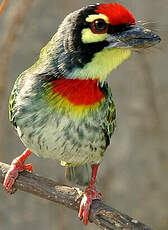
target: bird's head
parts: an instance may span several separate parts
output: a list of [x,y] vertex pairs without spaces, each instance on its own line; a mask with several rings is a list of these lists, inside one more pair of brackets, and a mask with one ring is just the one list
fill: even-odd
[[61,24],[57,32],[46,47],[42,52],[46,51],[52,58],[53,66],[56,66],[61,74],[68,78],[91,79],[99,79],[100,81],[104,81],[109,73],[130,56],[132,50],[137,49],[150,47],[160,42],[160,37],[149,30],[142,27],[138,27],[132,14],[123,6],[117,3],[113,3],[109,4],[99,4],[93,5],[83,8],[68,15]]

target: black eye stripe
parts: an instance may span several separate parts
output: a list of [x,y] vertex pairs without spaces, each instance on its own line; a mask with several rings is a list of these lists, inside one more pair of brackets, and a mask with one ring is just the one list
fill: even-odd
[[[107,32],[109,34],[111,34],[124,31],[131,29],[131,25],[127,24],[114,25],[108,24],[109,26]],[[86,22],[83,26],[83,28],[90,28],[91,22]]]
[[[107,24],[109,25],[107,33],[111,34],[124,31],[131,29],[131,25],[129,24],[125,24],[115,25]],[[85,28],[90,28],[91,22],[85,22],[82,27]]]
[[109,27],[107,32],[108,34],[112,34],[125,31],[131,29],[131,25],[127,24],[113,25],[109,24]]

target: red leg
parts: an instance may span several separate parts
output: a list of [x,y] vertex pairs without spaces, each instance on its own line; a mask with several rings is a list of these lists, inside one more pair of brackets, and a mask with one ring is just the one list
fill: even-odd
[[96,191],[95,182],[98,169],[99,165],[98,164],[94,164],[93,166],[92,164],[92,174],[90,184],[86,189],[80,205],[80,209],[78,215],[78,216],[81,220],[83,217],[83,222],[86,226],[88,223],[88,219],[91,203],[92,205],[92,200],[97,199],[101,199],[101,193],[99,193]]
[[32,165],[30,164],[24,165],[25,160],[30,156],[31,152],[29,149],[26,149],[23,153],[23,154],[13,160],[11,164],[10,168],[7,173],[5,177],[4,183],[3,184],[6,189],[6,191],[10,193],[12,189],[13,184],[14,184],[16,179],[17,179],[19,171],[20,172],[26,170],[32,172],[33,170]]

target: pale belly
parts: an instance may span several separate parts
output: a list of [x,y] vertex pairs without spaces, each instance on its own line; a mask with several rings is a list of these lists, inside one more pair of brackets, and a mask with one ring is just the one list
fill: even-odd
[[106,148],[106,143],[104,134],[101,127],[100,121],[93,119],[95,118],[89,117],[86,119],[78,120],[74,120],[64,115],[57,114],[45,113],[42,117],[42,110],[38,114],[26,116],[18,120],[17,126],[17,130],[20,137],[25,146],[30,149],[36,154],[43,157],[55,159],[60,161],[64,161],[72,165],[77,165],[87,163],[98,163],[102,160],[103,154]]

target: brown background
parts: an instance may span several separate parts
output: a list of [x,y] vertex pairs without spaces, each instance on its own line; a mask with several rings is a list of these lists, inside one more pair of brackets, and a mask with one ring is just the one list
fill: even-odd
[[[108,80],[112,89],[117,109],[118,119],[117,129],[99,171],[99,189],[103,194],[106,203],[160,230],[167,230],[168,222],[168,72],[168,32],[168,0],[129,0],[121,2],[130,9],[138,20],[150,22],[154,30],[161,34],[163,40],[161,44],[144,52],[136,53],[118,69],[112,72]],[[15,133],[8,120],[8,98],[17,75],[34,63],[38,56],[41,49],[56,31],[59,24],[68,13],[85,5],[97,2],[76,0],[67,1],[63,0],[18,0],[9,2],[0,20],[0,161],[9,162],[23,151],[24,147]],[[0,185],[0,230],[26,230],[31,229],[42,230],[51,229],[49,230],[84,229],[93,230],[98,228],[91,223],[86,229],[79,221],[76,213],[63,207],[19,191],[13,196],[7,195]],[[33,164],[36,173],[55,179],[61,183],[67,183],[64,178],[64,170],[56,161],[40,159],[33,154],[29,159]],[[20,19],[23,13],[24,17]]]

